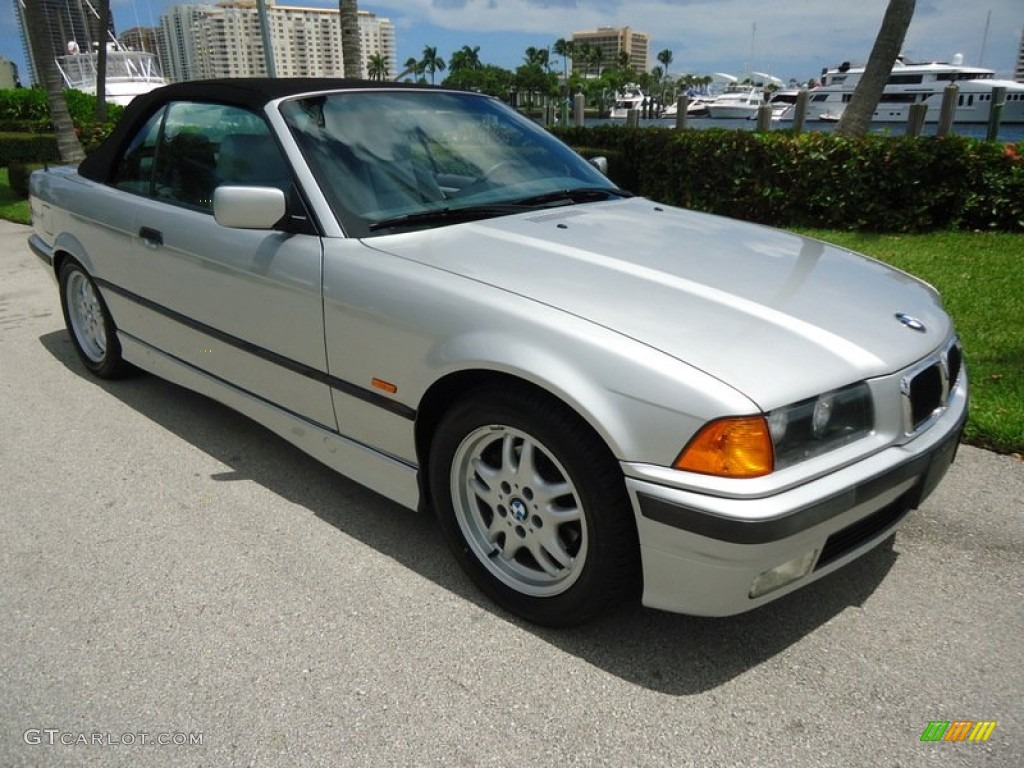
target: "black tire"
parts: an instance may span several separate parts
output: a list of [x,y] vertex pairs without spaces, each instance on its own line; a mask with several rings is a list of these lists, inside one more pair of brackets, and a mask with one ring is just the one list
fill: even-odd
[[68,258],[62,265],[59,274],[59,284],[61,303],[65,322],[76,352],[88,370],[97,377],[104,379],[121,378],[133,372],[134,368],[123,360],[115,326],[105,303],[93,279],[78,262]]
[[442,529],[463,568],[484,593],[505,609],[532,622],[549,626],[569,626],[589,621],[627,599],[635,599],[640,588],[639,549],[636,528],[620,469],[602,441],[579,417],[560,404],[523,390],[494,394],[478,392],[452,407],[440,422],[431,445],[429,486]]

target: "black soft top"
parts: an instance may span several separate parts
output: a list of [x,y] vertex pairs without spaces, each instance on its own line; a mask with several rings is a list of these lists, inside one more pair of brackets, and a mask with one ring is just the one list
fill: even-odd
[[167,85],[135,98],[127,107],[123,117],[107,139],[78,166],[78,174],[101,183],[106,183],[111,179],[120,148],[133,137],[149,117],[169,102],[185,100],[223,103],[259,111],[268,103],[283,97],[320,91],[360,89],[371,90],[394,88],[407,89],[423,89],[432,87],[416,84],[331,78],[232,78],[183,82]]

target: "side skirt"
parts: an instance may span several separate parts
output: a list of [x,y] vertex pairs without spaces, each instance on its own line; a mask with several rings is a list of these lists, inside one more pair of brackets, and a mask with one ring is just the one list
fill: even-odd
[[325,429],[176,359],[123,332],[118,332],[124,359],[159,377],[211,398],[254,420],[337,472],[401,505],[414,510],[418,509],[420,497],[416,467]]

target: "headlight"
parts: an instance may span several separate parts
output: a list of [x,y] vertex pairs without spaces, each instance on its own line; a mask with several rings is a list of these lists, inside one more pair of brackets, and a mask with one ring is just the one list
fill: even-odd
[[759,415],[723,418],[707,423],[689,442],[673,463],[675,469],[731,478],[750,478],[759,477],[834,449],[865,436],[872,431],[874,422],[873,407],[869,387],[864,383],[859,383]]
[[767,418],[775,454],[775,468],[779,469],[839,447],[869,434],[875,424],[870,390],[864,382],[841,389],[830,392],[769,412]]

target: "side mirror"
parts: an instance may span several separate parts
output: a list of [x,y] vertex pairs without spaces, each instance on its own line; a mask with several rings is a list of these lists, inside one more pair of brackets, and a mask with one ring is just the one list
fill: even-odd
[[591,165],[598,169],[601,173],[607,176],[608,172],[608,161],[606,157],[602,156],[590,158],[587,160]]
[[284,191],[275,187],[228,186],[218,186],[214,191],[213,202],[213,210],[215,219],[220,225],[231,228],[268,230],[273,228],[284,218],[286,211],[286,201]]

